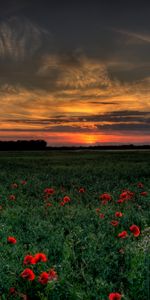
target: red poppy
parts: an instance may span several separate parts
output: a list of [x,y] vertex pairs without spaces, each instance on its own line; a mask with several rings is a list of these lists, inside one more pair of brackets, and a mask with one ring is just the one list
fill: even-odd
[[149,194],[145,191],[144,191],[140,193],[142,196],[147,196]]
[[11,194],[13,195],[9,195],[9,200],[15,201],[14,200],[16,199],[15,195]]
[[54,206],[53,205],[53,204],[49,202],[45,205],[48,207]]
[[65,204],[64,200],[63,202],[62,200],[60,203],[60,206],[64,206]]
[[55,280],[59,279],[58,278],[57,272],[53,269],[53,268],[49,270],[49,279],[50,281]]
[[14,237],[10,236],[7,238],[7,242],[11,244],[16,244],[17,242],[16,238]]
[[117,293],[110,293],[109,296],[109,300],[121,300],[122,296],[121,294]]
[[103,200],[110,201],[112,199],[111,195],[107,193],[102,193],[104,194],[100,195],[100,199]]
[[98,216],[102,219],[104,219],[105,215],[102,213]]
[[112,220],[111,223],[112,226],[118,226],[119,222],[115,220]]
[[70,202],[71,200],[69,196],[64,196],[63,198],[63,202],[66,203]]
[[46,262],[47,260],[47,258],[45,254],[43,253],[37,253],[37,255],[36,253],[34,257],[35,263],[42,262]]
[[27,183],[27,181],[26,180],[22,180],[21,183],[22,185],[26,185]]
[[134,194],[134,193],[129,190],[125,190],[121,192],[123,193],[120,194],[120,199],[127,200],[129,200],[133,198]]
[[45,188],[44,191],[44,193],[48,195],[52,195],[54,193],[54,189],[52,188]]
[[85,192],[85,188],[84,187],[80,187],[79,189],[79,193],[84,193]]
[[38,281],[42,284],[47,284],[49,280],[49,274],[46,272],[42,272],[39,277]]
[[144,186],[144,184],[140,182],[139,181],[137,185],[139,188],[143,188]]
[[126,238],[128,236],[127,231],[122,231],[122,232],[118,234],[118,237],[122,238]]
[[33,281],[35,279],[35,275],[33,271],[31,269],[27,268],[21,273],[21,275],[20,276],[25,279],[30,280],[28,281]]
[[13,295],[14,293],[15,295],[16,291],[15,287],[11,287],[9,290],[9,294]]
[[134,225],[130,226],[130,230],[136,238],[137,237],[140,235],[140,230],[138,226],[133,224]]
[[25,257],[23,263],[23,264],[27,265],[28,264],[35,264],[36,262],[35,263],[35,259],[32,255],[28,255],[26,256]]
[[123,215],[124,214],[120,212],[116,212],[115,215],[117,217],[122,217]]
[[121,199],[117,200],[117,203],[123,203],[124,201],[124,199]]

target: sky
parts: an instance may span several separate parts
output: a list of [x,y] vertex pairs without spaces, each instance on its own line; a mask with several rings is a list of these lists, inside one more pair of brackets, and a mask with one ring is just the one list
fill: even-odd
[[74,145],[129,144],[150,144],[150,2],[145,0],[138,1],[108,0],[53,1],[39,0],[1,0],[0,5],[0,140],[37,139],[44,139],[51,146]]

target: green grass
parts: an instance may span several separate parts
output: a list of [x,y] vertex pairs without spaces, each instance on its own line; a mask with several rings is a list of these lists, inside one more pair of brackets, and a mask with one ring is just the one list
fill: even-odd
[[[149,259],[150,215],[149,211],[150,189],[150,152],[146,151],[136,152],[90,152],[86,151],[80,152],[56,152],[0,152],[0,204],[2,208],[0,215],[0,289],[1,299],[23,299],[22,294],[27,294],[29,299],[74,300],[107,300],[110,292],[119,292],[124,300],[148,300],[150,296],[149,287]],[[44,252],[48,258],[48,262],[29,266],[36,273],[36,279],[32,282],[22,279],[20,274],[27,267],[23,265],[24,256],[30,253],[34,254],[38,252]],[[58,274],[58,281],[42,285],[38,281],[38,277],[41,272],[47,271],[54,266]],[[120,193],[127,188],[136,194],[133,199],[121,204],[117,203]],[[53,187],[56,191],[48,200],[54,205],[46,208],[43,190],[48,187]],[[107,205],[102,205],[99,196],[105,192],[111,193],[112,199]],[[124,214],[116,228],[109,223],[115,219],[115,211],[120,211]],[[140,227],[141,233],[137,238],[132,235],[129,228],[133,223]],[[64,195],[71,197],[71,202],[63,206],[59,206]],[[124,239],[118,239],[117,234],[124,230],[128,231],[128,237]],[[13,245],[7,243],[7,236],[13,236],[17,239],[17,243]],[[100,213],[104,214],[105,218],[101,219],[95,209],[100,207]],[[16,294],[11,296],[8,290],[15,286]],[[148,196],[144,197],[140,195],[140,191],[148,191]],[[15,201],[8,200],[11,193],[17,197]],[[138,181],[144,183],[144,188],[140,189],[137,185]],[[82,194],[78,192],[80,187],[84,187],[86,191]],[[17,183],[18,187],[14,190],[11,186],[12,183]],[[21,185],[21,180],[28,180],[26,185]]]

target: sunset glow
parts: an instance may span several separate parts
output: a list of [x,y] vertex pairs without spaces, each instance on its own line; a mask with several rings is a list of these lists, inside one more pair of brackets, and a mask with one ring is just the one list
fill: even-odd
[[[114,4],[110,18],[108,12],[111,8],[99,3],[95,7],[89,2],[85,11],[81,3],[80,10],[76,4],[64,3],[63,9],[55,5],[49,6],[49,2],[45,1],[43,6],[37,5],[37,13],[33,15],[35,4],[34,0],[27,4],[21,5],[16,1],[15,9],[11,3],[8,12],[5,6],[1,6],[1,12],[5,15],[0,20],[0,67],[1,71],[0,82],[0,140],[33,139],[44,138],[49,145],[91,145],[119,143],[150,144],[150,63],[149,59],[150,33],[146,27],[135,26],[134,20],[139,18],[141,10],[136,13],[133,6],[129,8],[128,4],[122,6]],[[131,20],[127,24],[125,16],[130,10]],[[87,19],[92,9],[91,22]],[[122,17],[122,21],[116,21],[118,15]],[[145,19],[147,17],[145,8]],[[69,15],[69,20],[65,17]]]

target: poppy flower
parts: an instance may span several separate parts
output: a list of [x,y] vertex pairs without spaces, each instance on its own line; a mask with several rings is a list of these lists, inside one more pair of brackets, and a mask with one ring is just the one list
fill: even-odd
[[121,192],[123,193],[120,194],[120,199],[127,200],[129,200],[133,198],[134,194],[134,193],[129,190],[125,190]]
[[104,194],[100,195],[100,199],[103,200],[110,201],[112,199],[111,195],[107,193],[102,193]]
[[115,220],[112,220],[111,223],[111,225],[115,227],[116,226],[118,226],[119,222]]
[[118,234],[118,237],[122,238],[126,238],[128,236],[127,231],[122,231],[122,232]]
[[26,185],[27,183],[27,181],[26,180],[22,180],[21,183],[22,185]]
[[13,295],[14,293],[15,295],[16,291],[15,287],[11,287],[9,290],[9,294]]
[[48,207],[54,206],[53,205],[53,204],[49,202],[45,205]]
[[117,203],[123,203],[124,201],[124,199],[121,199],[117,200]]
[[47,260],[47,258],[45,254],[43,253],[37,253],[36,255],[35,253],[34,259],[35,263],[42,262],[46,262]]
[[7,242],[11,244],[16,244],[17,242],[16,238],[15,238],[11,236],[10,235],[7,239]]
[[63,202],[62,200],[60,203],[60,206],[64,206],[65,204],[64,200]]
[[45,188],[44,191],[44,193],[48,195],[52,195],[54,193],[54,189],[52,188]]
[[39,277],[38,281],[42,284],[47,284],[49,280],[49,274],[46,272],[42,272]]
[[117,293],[110,293],[109,296],[109,300],[121,300],[122,296],[121,294]]
[[139,181],[137,185],[139,188],[143,188],[144,186],[144,184],[140,182]]
[[71,200],[69,196],[64,196],[63,198],[63,202],[66,203],[70,202]]
[[123,215],[124,214],[120,212],[116,212],[115,215],[117,217],[122,217]]
[[105,215],[102,213],[98,216],[102,219],[104,219]]
[[27,265],[28,264],[35,264],[36,263],[34,257],[32,255],[29,255],[25,256],[23,263],[23,264]]
[[50,281],[55,280],[59,279],[58,278],[57,272],[52,268],[49,270],[49,279]]
[[144,191],[140,193],[142,196],[147,196],[149,194],[145,191]]
[[140,235],[140,230],[138,226],[133,224],[134,225],[130,226],[130,230],[136,238],[137,237]]
[[31,269],[27,268],[21,273],[21,275],[20,276],[25,279],[30,280],[28,281],[33,281],[35,279],[35,275],[33,271]]
[[85,188],[84,187],[80,187],[79,189],[79,193],[84,193],[85,192]]
[[11,194],[13,195],[9,195],[9,200],[15,201],[14,200],[16,199],[15,195]]

